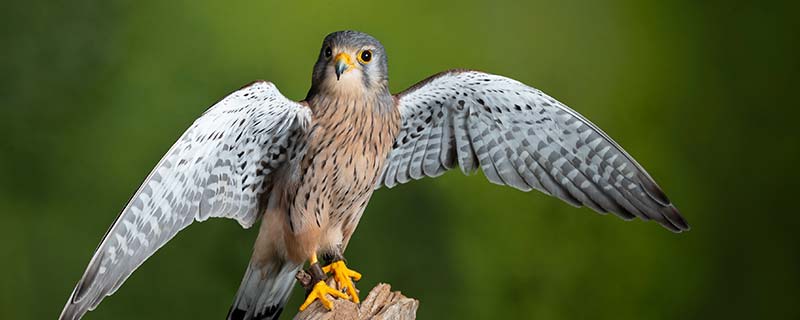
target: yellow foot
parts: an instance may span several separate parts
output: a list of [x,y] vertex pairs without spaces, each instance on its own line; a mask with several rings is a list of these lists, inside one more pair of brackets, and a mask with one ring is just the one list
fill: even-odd
[[331,263],[330,265],[323,267],[323,272],[327,273],[331,272],[340,289],[345,289],[352,299],[353,303],[359,303],[360,301],[352,280],[357,281],[361,279],[361,274],[348,268],[342,260]]
[[340,291],[330,287],[323,281],[318,281],[314,286],[311,292],[306,299],[304,303],[300,306],[299,310],[302,311],[306,309],[313,302],[318,299],[326,309],[331,310],[334,304],[325,296],[329,294],[332,296],[344,299],[349,299],[349,297],[345,294]]

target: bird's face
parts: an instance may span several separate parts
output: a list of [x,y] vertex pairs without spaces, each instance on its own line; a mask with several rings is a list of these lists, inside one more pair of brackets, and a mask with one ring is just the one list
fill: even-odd
[[312,78],[312,92],[319,93],[331,93],[361,96],[372,93],[376,94],[388,92],[388,81],[386,57],[385,51],[381,43],[371,36],[357,31],[339,31],[328,35],[323,42],[319,56],[315,66]]

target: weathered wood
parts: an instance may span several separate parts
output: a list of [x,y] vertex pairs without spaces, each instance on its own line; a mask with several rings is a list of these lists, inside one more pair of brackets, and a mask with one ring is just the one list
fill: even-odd
[[[328,296],[334,303],[333,309],[329,311],[323,307],[321,303],[317,301],[312,304],[305,310],[297,314],[293,320],[408,320],[412,320],[416,318],[416,313],[419,303],[417,300],[406,297],[398,291],[391,292],[391,285],[381,283],[374,287],[360,305],[347,300],[335,298]],[[310,276],[306,277],[301,272],[297,277],[301,284],[307,287],[309,286]]]

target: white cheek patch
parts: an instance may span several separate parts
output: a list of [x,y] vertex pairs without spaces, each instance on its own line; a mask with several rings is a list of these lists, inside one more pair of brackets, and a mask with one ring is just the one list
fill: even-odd
[[363,80],[363,69],[358,69],[358,67],[348,69],[345,73],[341,74],[338,80],[332,67],[329,67],[329,72],[323,81],[323,86],[329,91],[348,95],[353,94],[360,93],[366,90]]

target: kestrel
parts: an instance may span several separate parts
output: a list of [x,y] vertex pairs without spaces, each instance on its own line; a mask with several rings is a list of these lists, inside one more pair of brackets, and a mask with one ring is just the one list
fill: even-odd
[[[387,56],[381,42],[363,32],[341,31],[326,36],[313,71],[311,88],[303,102],[286,99],[271,82],[256,81],[234,92],[206,110],[166,153],[136,192],[105,235],[62,312],[60,319],[79,319],[105,297],[114,293],[136,268],[178,232],[193,222],[215,217],[235,218],[245,229],[261,221],[252,256],[227,319],[277,319],[295,282],[295,274],[308,262],[313,286],[300,310],[317,300],[329,309],[333,305],[326,295],[359,301],[353,282],[362,276],[345,265],[343,253],[374,190],[428,177],[436,177],[457,166],[467,175],[480,168],[490,182],[526,191],[534,189],[559,198],[575,207],[586,206],[600,213],[612,212],[624,219],[652,220],[677,233],[690,227],[647,172],[603,131],[575,111],[537,89],[505,77],[469,70],[453,70],[439,73],[393,96],[388,87]],[[334,289],[325,283],[328,273],[335,279]]]

